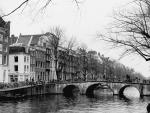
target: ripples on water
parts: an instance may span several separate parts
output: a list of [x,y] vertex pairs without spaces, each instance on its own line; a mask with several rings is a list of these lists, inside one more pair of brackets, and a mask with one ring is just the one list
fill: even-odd
[[150,99],[150,97],[145,97],[141,99],[132,100],[132,101],[121,99],[117,96],[103,96],[95,98],[87,98],[86,96],[82,96],[67,98],[62,95],[49,95],[45,96],[42,96],[24,99],[25,100],[7,101],[0,101],[0,113],[146,113],[146,106]]

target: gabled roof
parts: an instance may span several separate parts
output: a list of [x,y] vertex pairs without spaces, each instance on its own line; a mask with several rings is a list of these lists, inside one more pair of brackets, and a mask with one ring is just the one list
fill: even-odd
[[31,39],[31,35],[20,35],[17,41],[17,43],[22,43],[22,44],[27,46],[27,44],[28,46]]
[[37,35],[20,35],[18,39],[17,43],[22,43],[22,44],[27,46],[30,45],[37,45],[41,36],[45,35],[44,34],[41,34]]
[[29,35],[20,35],[16,43],[21,43],[26,46],[31,46],[38,45],[40,38],[44,36],[52,36],[52,33],[45,33],[47,34],[43,34]]
[[41,36],[45,35],[43,34],[39,34],[41,35],[32,35],[32,40],[30,44],[31,45],[37,45]]

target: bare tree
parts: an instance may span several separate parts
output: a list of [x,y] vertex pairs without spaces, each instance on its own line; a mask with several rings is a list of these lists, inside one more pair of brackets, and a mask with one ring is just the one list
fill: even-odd
[[85,43],[83,47],[83,43],[80,47],[79,46],[77,50],[79,58],[80,60],[79,59],[79,64],[78,68],[80,68],[80,72],[83,76],[83,80],[86,81],[87,80],[88,68],[88,64],[87,51],[87,47],[86,49],[87,45],[86,47]]
[[62,45],[62,41],[64,34],[63,30],[59,27],[54,27],[50,29],[50,34],[51,38],[50,36],[49,41],[50,45],[53,49],[53,53],[54,57],[55,67],[57,78],[58,80],[60,78],[59,74],[62,69],[62,66],[58,66],[58,53],[60,45]]
[[67,47],[66,47],[68,51],[71,50],[77,49],[76,48],[78,44],[76,38],[72,36],[67,42],[67,46],[66,44]]
[[150,1],[148,0],[135,0],[133,5],[135,9],[133,9],[129,12],[120,12],[114,17],[115,21],[114,23],[108,31],[108,35],[99,35],[100,39],[111,43],[113,47],[123,47],[124,49],[122,56],[133,53],[135,53],[141,56],[147,61],[149,61],[150,59],[150,13],[149,15],[150,7]]
[[66,39],[65,34],[63,29],[59,27],[54,27],[50,29],[50,33],[49,44],[53,49],[53,53],[54,57],[55,67],[57,78],[59,80],[61,80],[62,76],[61,76],[63,73],[63,71],[67,65],[68,60],[69,61],[68,57],[69,59],[69,54],[76,45],[76,43],[77,43],[75,38],[71,38],[67,43],[66,47],[65,48]]

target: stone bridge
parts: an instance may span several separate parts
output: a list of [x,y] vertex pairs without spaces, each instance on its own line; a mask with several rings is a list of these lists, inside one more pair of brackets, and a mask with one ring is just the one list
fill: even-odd
[[140,93],[141,96],[146,96],[150,95],[150,84],[136,83],[130,83],[118,82],[114,82],[98,81],[85,81],[87,82],[82,82],[78,83],[80,82],[64,83],[58,83],[54,85],[56,86],[52,88],[50,92],[51,93],[71,93],[74,89],[78,89],[80,92],[80,94],[84,94],[89,95],[93,94],[93,90],[97,88],[97,87],[101,87],[101,86],[105,87],[105,86],[112,91],[114,95],[123,95],[123,92],[125,88],[129,87],[133,87],[137,88],[137,89]]
[[135,87],[139,91],[141,96],[150,96],[150,84],[136,83],[132,83],[116,82],[98,81],[84,81],[80,82],[65,82],[41,84],[35,85],[31,85],[26,87],[22,87],[7,89],[0,90],[0,97],[15,97],[15,99],[17,95],[22,96],[22,95],[27,96],[37,95],[46,94],[65,94],[69,95],[75,92],[76,92],[76,90],[80,92],[80,94],[85,94],[89,96],[93,95],[94,90],[97,88],[105,89],[109,89],[109,91],[115,95],[118,95],[123,96],[123,92],[125,88],[130,87]]

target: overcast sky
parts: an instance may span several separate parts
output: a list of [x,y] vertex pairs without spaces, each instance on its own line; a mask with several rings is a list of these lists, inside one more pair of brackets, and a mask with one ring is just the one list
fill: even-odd
[[[23,34],[37,34],[42,33],[48,31],[51,27],[55,26],[59,26],[63,28],[65,31],[66,35],[68,38],[74,36],[76,37],[78,41],[87,44],[88,48],[98,51],[105,56],[115,59],[119,59],[120,52],[117,50],[108,49],[109,47],[98,39],[96,38],[96,34],[99,32],[103,32],[108,25],[111,21],[111,17],[113,14],[113,10],[119,9],[125,7],[131,0],[82,0],[82,2],[80,5],[79,10],[78,8],[74,2],[71,2],[74,0],[53,0],[53,2],[42,12],[41,13],[39,9],[43,3],[41,2],[37,4],[36,1],[38,0],[32,0],[32,3],[29,3],[27,7],[21,9],[9,16],[3,19],[11,21],[11,34],[14,34],[18,36],[20,33]],[[136,56],[129,56],[120,60],[121,63],[125,64],[125,65],[133,68],[137,71],[142,73],[145,77],[150,77],[150,69],[149,62],[143,61],[145,60],[141,58]],[[7,13],[18,6],[23,0],[0,0],[0,12],[1,14],[5,14]],[[35,7],[32,6],[37,6]]]

